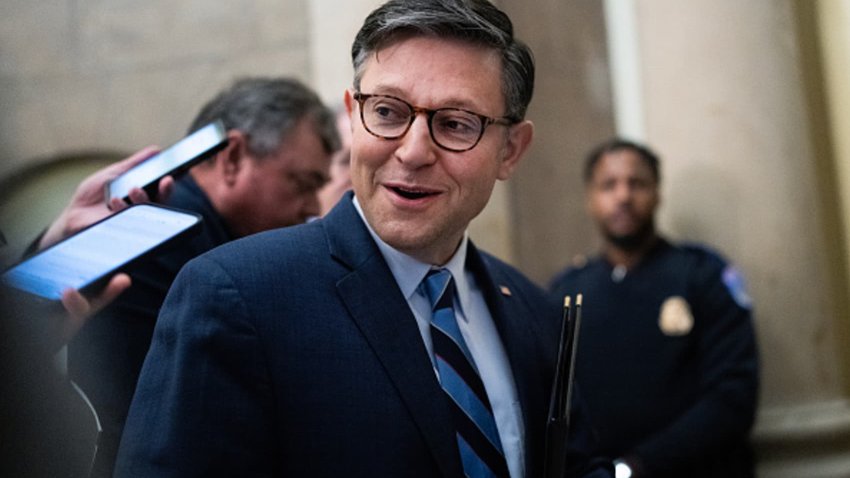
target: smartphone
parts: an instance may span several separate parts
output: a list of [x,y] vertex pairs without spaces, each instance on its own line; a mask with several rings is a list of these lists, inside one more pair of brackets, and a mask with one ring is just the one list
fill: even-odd
[[66,288],[74,288],[88,296],[103,287],[114,274],[123,270],[130,265],[194,235],[200,230],[202,219],[197,214],[155,204],[137,204],[124,209],[33,255],[3,272],[2,284],[49,301],[58,301]]
[[105,196],[107,203],[113,198],[120,198],[129,203],[128,195],[132,188],[137,187],[143,188],[152,200],[156,198],[158,181],[166,175],[178,176],[199,162],[210,157],[225,147],[227,143],[226,129],[222,121],[215,121],[190,134],[170,147],[140,163],[106,184]]

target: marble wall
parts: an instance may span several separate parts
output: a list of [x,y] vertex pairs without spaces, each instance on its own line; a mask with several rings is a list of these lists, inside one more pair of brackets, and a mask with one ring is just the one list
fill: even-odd
[[309,50],[311,27],[307,0],[237,0],[219,3],[197,0],[160,1],[50,0],[42,1],[8,0],[0,4],[0,140],[0,177],[26,162],[73,151],[106,150],[134,151],[148,144],[166,145],[181,137],[203,102],[240,75],[291,75],[310,83],[312,79],[312,61]]

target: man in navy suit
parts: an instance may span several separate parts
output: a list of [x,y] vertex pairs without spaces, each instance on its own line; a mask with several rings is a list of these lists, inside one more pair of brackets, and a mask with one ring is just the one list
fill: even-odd
[[[510,178],[531,143],[534,125],[523,117],[532,95],[534,65],[529,49],[513,38],[510,19],[486,0],[389,1],[366,19],[353,44],[354,86],[343,97],[352,122],[351,173],[353,188],[324,219],[300,226],[262,233],[224,245],[188,263],[177,277],[162,310],[136,392],[121,445],[116,472],[117,476],[295,476],[434,477],[489,476],[540,477],[544,431],[558,332],[558,309],[543,292],[513,268],[476,249],[468,238],[467,227],[486,205],[496,181]],[[431,324],[432,308],[423,280],[432,269],[450,270],[457,296],[453,301],[457,324],[478,371],[496,424],[504,473],[470,474],[459,423],[437,362]],[[584,430],[580,429],[568,460],[569,476],[607,476],[605,470],[594,470],[586,456]]]

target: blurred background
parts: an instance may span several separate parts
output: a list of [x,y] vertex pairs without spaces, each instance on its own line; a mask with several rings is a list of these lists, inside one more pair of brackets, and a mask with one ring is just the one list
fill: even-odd
[[[543,285],[578,254],[594,252],[599,240],[584,210],[581,171],[585,151],[615,134],[648,143],[662,156],[663,196],[659,228],[672,239],[705,242],[718,248],[745,273],[754,300],[762,361],[761,407],[754,435],[760,477],[850,477],[850,171],[850,0],[535,0],[497,0],[513,19],[517,33],[535,52],[539,74],[529,116],[536,124],[535,146],[514,179],[499,186],[490,205],[476,221],[471,235],[479,245],[514,264]],[[80,179],[94,169],[150,144],[167,146],[181,137],[203,102],[238,77],[248,75],[290,75],[312,85],[329,104],[338,103],[351,83],[350,44],[365,15],[381,2],[374,0],[232,0],[224,3],[195,0],[3,0],[0,13],[0,226],[10,245],[1,249],[3,263],[12,262],[58,211]]]

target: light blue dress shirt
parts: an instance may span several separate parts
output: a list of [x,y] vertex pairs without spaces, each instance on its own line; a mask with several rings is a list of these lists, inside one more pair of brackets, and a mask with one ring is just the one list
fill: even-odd
[[512,478],[523,478],[525,467],[524,428],[521,409],[511,368],[503,345],[481,291],[478,287],[471,272],[464,269],[469,235],[465,234],[456,252],[446,264],[432,265],[421,262],[391,247],[378,236],[366,220],[356,196],[353,201],[357,211],[379,248],[413,313],[436,374],[430,330],[431,304],[421,283],[431,268],[446,268],[451,272],[456,284],[457,292],[454,305],[459,327],[476,364],[493,410],[506,460]]

